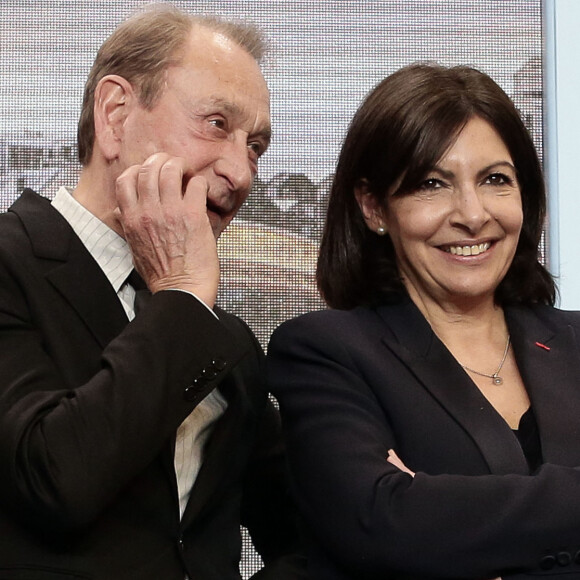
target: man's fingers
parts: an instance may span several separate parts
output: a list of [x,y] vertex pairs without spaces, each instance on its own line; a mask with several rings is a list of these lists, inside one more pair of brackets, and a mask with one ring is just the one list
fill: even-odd
[[133,254],[134,263],[153,292],[169,288],[189,290],[211,307],[214,303],[219,279],[219,263],[217,255],[216,243],[207,209],[208,181],[202,176],[187,177],[184,159],[159,153],[147,159],[143,165],[129,168],[117,179],[118,219]]
[[172,157],[165,153],[156,153],[148,158],[142,165],[134,165],[125,170],[117,180],[116,186],[117,190],[117,197],[122,210],[126,207],[138,203],[144,206],[156,206],[164,202],[172,203],[180,200],[183,193],[183,177],[185,169],[185,162],[182,158]]
[[184,193],[184,201],[193,209],[197,208],[197,211],[206,213],[207,197],[209,190],[209,185],[206,179],[201,176],[194,176],[187,181],[186,187]]
[[140,167],[138,172],[136,188],[139,201],[144,206],[149,205],[156,206],[160,203],[166,202],[171,203],[177,201],[181,198],[182,186],[182,181],[185,162],[182,158],[172,157],[165,153],[156,153],[148,158]]
[[125,170],[116,180],[116,196],[118,206],[122,214],[126,213],[130,208],[134,207],[138,200],[137,191],[137,180],[140,167],[138,166],[132,166]]
[[[155,165],[155,170],[157,170],[157,181],[156,185],[157,189],[157,198],[161,204],[172,204],[181,202],[183,195],[183,186],[185,165],[185,161],[181,158],[171,157],[168,156],[164,159],[158,160],[159,165]],[[154,176],[151,180],[154,181]]]

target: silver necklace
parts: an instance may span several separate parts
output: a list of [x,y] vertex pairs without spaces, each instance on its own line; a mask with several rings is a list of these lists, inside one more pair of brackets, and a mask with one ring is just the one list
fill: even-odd
[[478,375],[492,379],[493,384],[497,385],[501,385],[503,382],[503,378],[499,374],[506,360],[510,345],[510,335],[508,334],[507,340],[505,348],[502,359],[496,371],[492,374],[488,374],[477,371],[466,366],[461,364],[462,368],[470,372],[474,373]]

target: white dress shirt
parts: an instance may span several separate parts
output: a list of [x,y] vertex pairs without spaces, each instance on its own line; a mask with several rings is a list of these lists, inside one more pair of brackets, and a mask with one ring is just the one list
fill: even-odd
[[[51,204],[62,214],[98,264],[118,295],[121,303],[130,321],[135,317],[134,307],[135,289],[125,281],[133,268],[132,256],[127,242],[103,222],[91,213],[73,197],[67,188],[61,186]],[[174,462],[179,494],[180,517],[182,517],[194,483],[202,464],[204,448],[215,423],[224,412],[228,404],[218,389],[214,389],[192,412],[177,429]]]

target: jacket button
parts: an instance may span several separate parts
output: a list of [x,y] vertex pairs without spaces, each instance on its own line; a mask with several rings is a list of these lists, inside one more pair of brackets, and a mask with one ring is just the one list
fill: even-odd
[[558,565],[561,566],[566,566],[570,565],[572,561],[572,557],[570,553],[563,551],[558,553],[556,557]]
[[206,367],[202,372],[202,377],[207,380],[211,380],[215,378],[218,374],[215,369],[210,367]]
[[225,359],[218,357],[211,362],[213,366],[216,370],[221,371],[227,366],[227,362]]
[[547,555],[542,558],[539,563],[539,567],[543,570],[551,570],[556,564],[556,559],[555,557],[551,555]]
[[188,401],[192,402],[196,400],[198,397],[198,393],[199,395],[198,389],[193,386],[190,386],[185,389],[184,394],[184,398]]

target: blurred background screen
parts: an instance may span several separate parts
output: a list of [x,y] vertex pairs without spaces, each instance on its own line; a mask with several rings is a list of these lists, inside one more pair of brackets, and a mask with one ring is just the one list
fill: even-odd
[[[272,330],[282,321],[309,310],[323,308],[314,283],[315,262],[334,165],[349,121],[363,97],[377,82],[400,67],[415,61],[436,61],[443,65],[468,64],[489,73],[515,101],[542,154],[542,13],[541,0],[218,0],[172,2],[185,10],[253,21],[265,30],[272,47],[263,68],[272,94],[273,141],[261,162],[253,193],[219,242],[223,273],[219,300],[222,307],[241,316],[250,324],[265,349]],[[147,2],[135,0],[1,0],[0,15],[0,211],[6,210],[25,186],[51,198],[61,184],[74,186],[79,169],[76,157],[76,127],[85,79],[100,44],[120,21]],[[247,537],[241,575],[246,579],[261,565]]]

